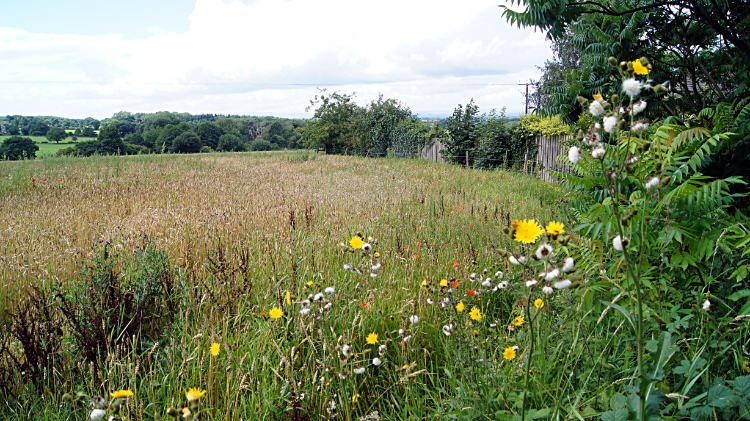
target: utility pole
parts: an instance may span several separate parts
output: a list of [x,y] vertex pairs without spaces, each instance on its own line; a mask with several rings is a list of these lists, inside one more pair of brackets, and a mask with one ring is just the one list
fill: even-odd
[[532,83],[527,83],[520,83],[517,85],[521,86],[525,85],[526,89],[525,100],[525,114],[528,114],[528,110],[529,94],[529,85]]

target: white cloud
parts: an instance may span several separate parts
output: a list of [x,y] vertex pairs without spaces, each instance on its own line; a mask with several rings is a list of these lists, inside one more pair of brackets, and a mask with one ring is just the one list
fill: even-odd
[[377,3],[348,0],[261,0],[249,5],[237,1],[227,4],[220,0],[197,0],[187,33],[155,33],[144,40],[125,40],[121,35],[89,36],[30,33],[18,28],[0,27],[0,89],[17,99],[0,107],[0,113],[106,117],[119,110],[138,111],[171,110],[175,111],[256,114],[301,115],[317,84],[350,92],[357,90],[359,103],[376,97],[378,92],[403,100],[415,111],[423,113],[450,113],[458,103],[465,103],[473,97],[482,110],[505,106],[516,112],[523,107],[520,87],[496,85],[517,83],[538,75],[535,67],[551,56],[543,34],[509,27],[494,0],[434,1],[383,0]]

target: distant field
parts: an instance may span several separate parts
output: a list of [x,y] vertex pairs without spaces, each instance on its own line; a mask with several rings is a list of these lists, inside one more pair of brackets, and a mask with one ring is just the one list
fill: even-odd
[[[27,136],[30,138],[36,143],[40,150],[37,153],[37,157],[40,157],[54,155],[59,150],[71,146],[75,146],[76,142],[72,142],[69,138],[63,141],[58,144],[53,142],[49,142],[47,138],[43,136]],[[79,141],[84,141],[91,140],[94,138],[83,138],[79,137]],[[8,137],[0,137],[0,143],[4,139]]]

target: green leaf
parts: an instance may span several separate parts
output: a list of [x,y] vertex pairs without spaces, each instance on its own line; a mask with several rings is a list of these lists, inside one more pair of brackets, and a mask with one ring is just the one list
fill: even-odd
[[723,385],[716,385],[709,390],[706,401],[708,405],[714,407],[723,408],[727,405],[729,401],[735,397],[733,391],[727,387]]
[[734,392],[737,396],[741,396],[750,397],[750,376],[742,376],[735,378],[734,383],[734,387],[733,385]]
[[629,326],[632,330],[634,332],[636,331],[635,326],[635,324],[633,316],[623,307],[619,305],[610,302],[602,301],[602,304],[606,305],[615,309],[625,316],[625,320],[627,321]]
[[[606,412],[602,414],[601,421],[628,421],[628,411],[624,409],[616,410]],[[623,405],[624,403],[624,397],[623,395]]]
[[732,294],[728,297],[730,300],[736,301],[742,298],[750,296],[750,289],[744,289],[746,290],[741,290],[736,292]]
[[[612,411],[616,411],[625,409],[626,403],[626,398],[623,394],[619,393],[616,393],[611,397],[610,402],[610,408]],[[736,388],[736,384],[735,382],[735,386]]]

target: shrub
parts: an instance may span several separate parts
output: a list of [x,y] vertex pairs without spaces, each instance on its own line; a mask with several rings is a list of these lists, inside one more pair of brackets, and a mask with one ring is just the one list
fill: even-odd
[[213,150],[210,146],[202,146],[200,152],[203,153],[210,153],[214,152],[214,148]]
[[196,153],[200,151],[201,147],[201,141],[199,137],[194,133],[190,131],[186,131],[181,134],[174,139],[171,146],[170,151],[176,153]]
[[262,139],[259,139],[252,142],[251,142],[250,146],[250,150],[253,151],[269,151],[273,150],[273,147],[271,143],[267,141]]
[[73,146],[72,147],[68,147],[64,148],[61,149],[56,152],[56,156],[77,156],[81,155],[81,152],[77,147]]
[[8,160],[32,159],[36,157],[36,153],[40,148],[36,145],[30,137],[12,136],[11,138],[5,139],[0,147],[0,156]]
[[239,136],[232,134],[224,134],[219,138],[218,149],[220,151],[246,151],[245,144],[241,140]]

